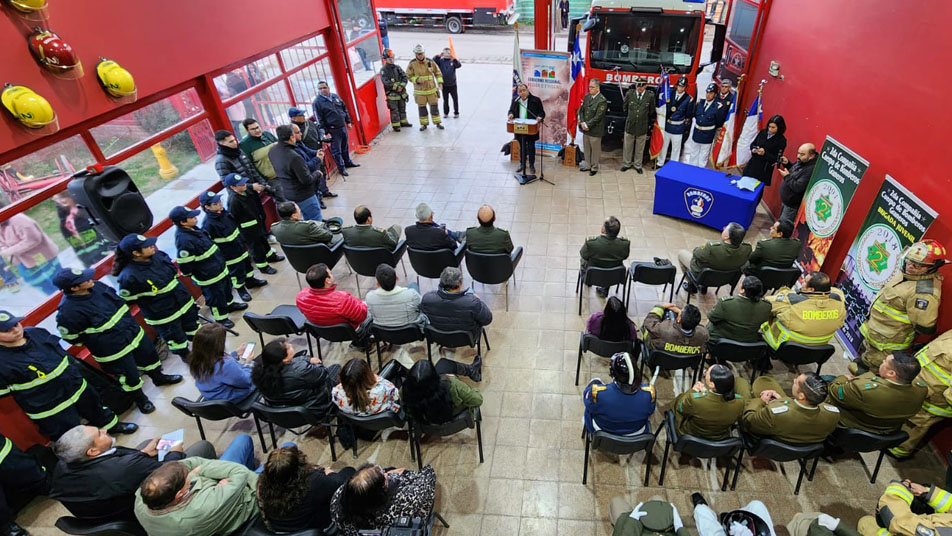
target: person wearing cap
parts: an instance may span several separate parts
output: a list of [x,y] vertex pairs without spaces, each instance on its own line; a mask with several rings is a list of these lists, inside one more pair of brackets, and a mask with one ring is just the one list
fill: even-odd
[[406,86],[409,80],[403,69],[394,63],[394,52],[387,47],[384,51],[384,65],[381,71],[381,77],[387,100],[387,106],[390,112],[391,124],[393,131],[398,132],[404,127],[412,127],[413,125],[407,121],[406,104],[408,97]]
[[[409,80],[414,86],[414,98],[418,107],[421,126],[420,131],[426,130],[431,116],[433,122],[438,129],[444,129],[440,118],[438,102],[439,98],[439,91],[443,89],[443,75],[439,67],[436,63],[425,56],[423,44],[416,44],[413,49],[414,58],[409,62],[406,72]],[[429,113],[426,109],[429,104]]]
[[713,83],[707,85],[705,99],[697,102],[693,112],[694,123],[691,135],[685,145],[681,162],[703,168],[708,165],[713,142],[717,132],[717,128],[722,122],[721,116],[723,104],[716,99],[717,85]]
[[675,90],[668,98],[662,148],[657,161],[657,167],[664,166],[669,146],[671,150],[671,161],[680,161],[684,129],[689,127],[693,110],[694,98],[686,91],[688,83],[687,76],[681,76],[677,81]]
[[268,264],[283,261],[285,257],[278,254],[272,249],[267,239],[268,231],[265,225],[266,217],[260,199],[255,191],[247,187],[248,180],[240,175],[234,174],[225,178],[224,183],[228,191],[228,211],[238,225],[239,231],[250,250],[253,263],[262,273],[273,275],[278,272]]
[[[295,140],[294,149],[304,160],[308,170],[314,178],[314,192],[318,199],[320,207],[322,210],[327,208],[323,200],[324,197],[337,197],[328,188],[326,182],[327,169],[323,160],[325,154],[321,145],[316,149],[311,149],[303,140],[303,136],[301,126],[292,120],[291,126],[293,137]],[[296,116],[302,119],[303,116]]]
[[138,429],[138,425],[118,421],[116,414],[103,404],[97,391],[86,382],[79,368],[60,344],[61,339],[43,328],[33,327],[23,328],[22,319],[6,311],[0,311],[0,396],[10,395],[23,411],[38,427],[41,433],[55,440],[85,419],[92,425],[120,434],[132,434]]
[[142,413],[152,413],[156,408],[143,391],[143,382],[139,373],[147,374],[156,386],[178,383],[183,376],[163,374],[162,364],[153,342],[132,316],[126,303],[121,299],[113,288],[94,279],[95,271],[91,269],[82,270],[66,268],[54,275],[54,282],[63,292],[56,315],[57,329],[61,338],[72,344],[85,346],[104,372],[116,377],[123,390],[131,395]]
[[293,201],[299,205],[306,219],[322,220],[320,202],[315,193],[315,184],[317,177],[309,171],[306,162],[295,149],[297,142],[292,126],[286,125],[280,125],[276,130],[280,142],[270,150],[268,156],[276,172],[283,196],[287,201]]
[[656,405],[656,396],[654,386],[642,382],[641,370],[634,362],[629,353],[614,353],[609,364],[609,373],[613,381],[606,385],[598,378],[592,379],[583,392],[584,411],[584,425],[588,433],[593,434],[597,431],[620,435],[634,435],[650,432],[650,416],[654,413]]
[[[271,231],[280,245],[306,245],[322,243],[333,245],[342,240],[343,236],[338,232],[333,232],[327,227],[326,222],[321,222],[304,219],[299,207],[292,201],[280,203],[275,207],[281,220],[272,224]],[[331,218],[341,224],[340,218]]]
[[247,289],[268,285],[267,281],[255,278],[247,245],[240,232],[239,226],[233,216],[224,210],[220,194],[208,191],[199,196],[199,200],[206,217],[200,226],[212,239],[218,246],[224,256],[232,284],[241,299],[247,302],[253,299]]
[[360,167],[350,159],[347,129],[353,127],[349,113],[345,104],[339,96],[331,92],[327,81],[318,81],[318,95],[312,103],[315,118],[319,124],[331,138],[330,142],[332,155],[342,176],[348,176],[347,168]]
[[675,505],[663,500],[660,495],[654,495],[647,501],[639,503],[632,509],[629,503],[622,497],[614,497],[610,504],[610,521],[614,528],[611,536],[641,536],[647,534],[661,536],[687,536],[691,534],[684,526],[679,513]]
[[723,513],[719,516],[708,504],[704,498],[698,491],[690,495],[694,506],[695,525],[699,536],[721,536],[749,534],[751,536],[775,536],[772,519],[766,506],[761,500],[752,500],[742,508]]
[[736,93],[733,89],[731,81],[726,78],[720,81],[718,92],[716,99],[721,105],[721,117],[720,122],[723,123],[733,103]]
[[273,184],[269,183],[260,173],[248,155],[238,148],[238,143],[232,132],[225,130],[219,130],[214,133],[217,144],[217,153],[215,163],[215,169],[221,179],[232,173],[236,173],[248,178],[257,193],[265,192],[279,198],[279,194]]
[[449,98],[453,97],[454,118],[459,118],[459,113],[456,70],[461,68],[461,63],[453,54],[452,48],[447,47],[442,50],[441,54],[434,56],[433,60],[437,65],[443,77],[442,95],[443,97],[443,114],[445,118],[449,116]]
[[654,122],[654,117],[657,100],[655,93],[647,88],[647,78],[643,76],[637,76],[634,89],[629,88],[625,95],[623,105],[623,111],[627,114],[625,126],[623,149],[623,164],[620,169],[623,172],[634,167],[637,173],[642,174],[645,145],[651,128]]
[[0,534],[5,534],[11,536],[29,536],[28,532],[15,521],[18,512],[29,503],[38,495],[47,495],[49,488],[47,471],[37,462],[35,457],[20,450],[10,439],[0,435]]
[[169,218],[176,227],[175,236],[175,243],[177,250],[177,263],[182,273],[191,277],[194,283],[200,288],[214,320],[227,328],[231,328],[235,325],[228,317],[228,313],[248,309],[247,303],[236,302],[232,294],[233,287],[229,278],[224,256],[206,232],[198,227],[197,217],[202,211],[192,210],[182,206],[176,206],[169,212]]
[[300,141],[302,141],[304,146],[313,151],[323,148],[324,143],[330,141],[330,137],[328,133],[318,125],[318,123],[306,117],[306,110],[298,107],[291,107],[288,111],[288,115],[291,122],[299,127],[301,134]]
[[605,118],[608,106],[607,100],[600,92],[600,81],[596,78],[592,78],[588,84],[589,92],[585,96],[577,111],[578,124],[583,133],[583,150],[585,159],[579,169],[581,171],[589,171],[590,176],[594,176],[597,172],[601,153],[601,143],[605,128]]

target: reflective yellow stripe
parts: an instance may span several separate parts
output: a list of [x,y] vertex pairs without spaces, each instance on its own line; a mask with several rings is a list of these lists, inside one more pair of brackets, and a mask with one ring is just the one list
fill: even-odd
[[239,236],[239,230],[236,228],[233,233],[226,237],[212,239],[217,243],[227,243],[232,241]]
[[892,484],[885,489],[884,495],[892,495],[898,497],[906,503],[911,505],[913,499],[913,495],[907,488],[900,484]]
[[25,413],[28,417],[34,420],[38,420],[53,416],[71,406],[78,400],[88,385],[84,379],[79,389],[70,397],[51,409],[43,412],[33,414],[29,413]]
[[952,495],[942,489],[934,488],[934,493],[927,502],[934,509],[936,513],[946,513],[952,505]]
[[240,225],[241,228],[247,228],[253,226],[257,223],[257,220],[253,220],[249,221],[243,222]]
[[12,449],[12,441],[8,438],[4,438],[5,442],[3,447],[0,451],[0,465]]
[[908,348],[915,336],[915,331],[910,331],[905,340],[899,343],[891,342],[882,342],[876,341],[869,331],[866,323],[862,323],[859,330],[869,344],[875,348],[882,351],[897,350],[902,350]]
[[141,389],[144,383],[141,377],[137,376],[138,382],[137,384],[133,386],[128,384],[126,375],[123,374],[119,376],[119,382],[122,389],[127,392],[132,392]]
[[104,332],[114,327],[129,311],[128,307],[124,303],[106,323],[99,327],[86,329],[81,333],[90,334]]
[[904,458],[909,456],[910,452],[903,449],[899,447],[889,448],[888,450],[892,455],[898,458]]
[[174,351],[183,349],[187,348],[188,344],[187,342],[178,342],[169,340],[167,341],[170,351]]
[[764,335],[764,338],[772,348],[776,350],[780,344],[789,340],[808,345],[814,345],[825,344],[832,338],[833,334],[820,337],[808,336],[789,330],[778,319],[775,324],[780,329],[780,334],[779,338],[775,338],[768,322],[762,324],[761,329]]
[[177,286],[179,282],[177,277],[173,277],[173,279],[164,287],[155,291],[149,291],[134,295],[128,296],[121,296],[127,301],[133,301],[140,297],[145,296],[155,296],[166,293],[172,290]]
[[929,413],[940,417],[947,418],[952,418],[952,409],[945,407],[938,406],[928,402],[923,402],[922,408]]
[[935,376],[939,381],[949,387],[952,382],[952,378],[942,369],[935,365],[935,363],[928,358],[927,354],[928,346],[927,346],[918,351],[915,355],[922,368],[927,370]]
[[433,76],[431,75],[424,75],[422,76],[418,76],[414,78],[417,80],[424,81],[433,79]]
[[436,94],[438,90],[437,88],[432,88],[434,89],[422,90],[414,90],[414,94],[417,95],[427,95]]
[[200,255],[182,256],[180,255],[178,258],[178,263],[199,262],[208,258],[218,251],[218,247],[215,243],[210,248]]
[[144,332],[140,326],[138,333],[132,342],[118,352],[110,355],[100,357],[94,355],[94,359],[98,362],[103,363],[116,360],[126,355],[138,346],[144,336]]
[[193,276],[192,275],[192,280],[199,286],[205,286],[210,285],[216,283],[228,275],[227,265],[218,275],[208,280],[200,280]]
[[8,386],[9,391],[23,391],[28,390],[48,382],[60,376],[65,371],[69,364],[68,360],[68,356],[64,356],[62,361],[55,369],[48,373],[36,372],[43,375],[30,382],[21,384],[12,384]]
[[872,307],[875,310],[899,322],[912,325],[908,315],[879,301],[875,301]]
[[[153,320],[146,318],[147,324],[152,325],[159,325],[168,323],[178,318],[184,314],[188,309],[194,305],[194,299],[191,298],[178,310],[165,318]],[[171,348],[171,342],[170,345]]]
[[226,261],[226,265],[233,265],[242,261],[249,257],[249,253],[245,250],[239,257],[229,260]]
[[892,534],[886,529],[884,528],[879,528],[877,532],[877,536],[888,536]]

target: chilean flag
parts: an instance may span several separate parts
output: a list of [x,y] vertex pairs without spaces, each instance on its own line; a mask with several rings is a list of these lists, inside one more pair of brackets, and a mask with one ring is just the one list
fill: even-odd
[[762,105],[762,99],[760,94],[758,94],[751,106],[747,115],[741,132],[738,138],[736,153],[736,163],[738,167],[745,165],[752,157],[750,146],[762,127],[761,123],[763,118]]
[[666,107],[667,99],[670,91],[669,76],[665,72],[662,76],[662,82],[659,88],[659,93],[656,111],[656,123],[652,133],[649,148],[650,159],[656,159],[659,157],[663,144],[663,132],[665,127],[666,117]]
[[731,161],[733,154],[734,130],[737,94],[735,91],[727,117],[713,145],[711,155],[710,161],[715,169],[725,169],[734,165]]
[[512,98],[515,99],[518,95],[517,91],[518,85],[522,83],[521,74],[521,57],[518,32],[518,26],[516,26],[516,32],[514,38],[513,65],[512,78]]
[[575,41],[571,59],[571,73],[572,83],[570,91],[567,116],[567,128],[569,136],[575,138],[577,126],[577,111],[587,91],[581,56],[581,52],[579,42],[580,40],[578,36]]

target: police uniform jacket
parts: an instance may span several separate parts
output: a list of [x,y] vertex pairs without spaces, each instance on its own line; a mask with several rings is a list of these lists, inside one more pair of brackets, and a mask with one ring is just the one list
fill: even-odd
[[603,268],[611,268],[623,265],[623,261],[628,258],[630,251],[630,241],[626,238],[620,236],[613,238],[609,237],[604,234],[587,238],[580,251],[583,266],[589,266]]
[[64,295],[59,304],[56,318],[57,328],[61,337],[72,344],[86,346],[98,362],[107,362],[117,360],[128,354],[137,347],[145,336],[145,332],[132,316],[127,305],[112,288],[96,280],[88,295]]
[[772,306],[769,302],[762,300],[754,301],[744,296],[737,295],[721,298],[708,315],[707,329],[712,340],[725,339],[740,342],[756,342],[761,341],[760,326],[769,320]]
[[908,418],[916,414],[921,408],[928,391],[926,384],[920,380],[915,380],[910,384],[900,384],[879,377],[873,372],[868,372],[852,379],[842,376],[836,378],[829,386],[827,402],[840,408],[840,425],[849,428],[856,428],[874,433],[891,433],[899,429]]
[[345,245],[352,247],[383,247],[391,250],[395,249],[400,240],[402,229],[399,225],[393,225],[386,229],[379,228],[368,224],[343,227],[342,232],[343,238]]
[[443,249],[448,249],[455,250],[458,245],[455,239],[452,238],[443,227],[432,222],[417,222],[413,225],[405,228],[406,239],[408,247],[421,250],[432,251]]
[[214,284],[227,276],[227,269],[224,258],[218,247],[204,230],[198,229],[187,229],[183,227],[177,227],[175,234],[175,244],[178,251],[177,262],[182,273],[191,276],[194,282],[199,286],[204,286]]
[[721,105],[720,110],[719,126],[725,122],[737,92],[732,91],[728,92],[726,96],[724,96],[718,91],[714,99]]
[[238,193],[229,188],[227,209],[238,224],[241,234],[249,241],[264,239],[267,237],[266,218],[259,194],[249,187],[242,193]]
[[333,244],[342,240],[342,236],[331,232],[324,223],[311,220],[296,220],[284,219],[273,224],[271,228],[272,233],[281,245],[307,245],[319,243],[328,243]]
[[807,345],[820,345],[828,343],[835,332],[843,326],[846,318],[845,302],[842,291],[834,287],[830,292],[807,292],[797,293],[784,286],[775,295],[764,298],[772,304],[770,321],[761,326],[764,339],[775,351],[785,340]]
[[388,100],[403,100],[407,97],[406,86],[409,80],[406,74],[402,68],[395,64],[385,64],[381,70],[381,80]]
[[685,91],[679,96],[676,91],[672,91],[667,104],[667,110],[665,122],[665,131],[670,134],[677,135],[683,134],[686,128],[690,123],[693,110],[693,97]]
[[315,99],[312,104],[314,115],[322,128],[329,129],[338,129],[345,128],[347,124],[352,123],[346,106],[342,99],[336,94],[332,93],[329,98],[319,94]]
[[711,241],[694,249],[689,269],[697,276],[705,268],[710,268],[715,270],[730,271],[740,269],[747,261],[751,254],[752,246],[748,243],[744,242],[737,246],[721,240],[717,241]]
[[790,398],[784,398],[765,404],[758,396],[748,401],[741,419],[742,429],[746,432],[784,442],[796,444],[818,443],[824,441],[835,428],[839,419],[839,410],[830,404],[822,403],[815,407],[808,407]]
[[[942,489],[932,485],[929,490],[919,497],[932,509],[933,513],[915,513],[923,511],[919,504],[913,512],[912,505],[914,497],[910,491],[898,481],[893,481],[886,489],[878,504],[878,511],[879,517],[891,534],[906,536],[938,536],[945,533],[945,529],[952,526],[952,494]],[[880,530],[879,535],[887,531]],[[935,529],[944,528],[942,532]]]
[[790,268],[798,257],[801,250],[801,241],[796,238],[788,238],[778,237],[758,241],[744,268],[745,272],[753,272],[763,267]]
[[642,136],[647,134],[653,123],[653,117],[657,104],[657,98],[654,92],[646,88],[639,98],[637,88],[631,88],[626,92],[623,104],[623,111],[627,114],[625,126],[625,133],[637,136]]
[[226,210],[218,213],[207,211],[201,227],[209,236],[218,247],[225,259],[226,264],[230,266],[245,259],[249,256],[247,245],[241,235],[237,222]]
[[655,306],[646,317],[643,326],[646,335],[645,340],[651,348],[677,354],[694,356],[705,353],[709,335],[706,329],[702,326],[698,326],[690,333],[685,333],[674,319],[663,319],[665,311],[661,306]]
[[697,101],[694,112],[694,131],[692,137],[693,141],[700,144],[712,144],[717,134],[717,127],[722,123],[721,114],[721,109],[724,105],[716,99],[709,102],[704,99]]
[[718,440],[727,438],[730,434],[731,427],[740,417],[744,410],[745,403],[741,395],[735,393],[731,400],[725,400],[723,396],[710,390],[703,392],[689,390],[678,396],[672,405],[677,431],[681,434],[687,434],[710,440]]
[[467,249],[475,252],[484,253],[510,253],[515,249],[508,231],[494,226],[481,226],[467,228],[466,233],[466,237]]
[[607,112],[608,104],[607,99],[600,93],[593,97],[590,93],[587,93],[577,111],[577,118],[579,125],[584,122],[588,127],[588,131],[582,131],[584,135],[599,138],[603,137],[605,128],[605,117]]
[[142,310],[148,324],[153,325],[166,323],[180,316],[193,304],[192,296],[178,280],[178,271],[168,255],[161,251],[157,252],[145,262],[134,261],[125,266],[117,278],[120,289],[118,295],[127,301],[135,301]]
[[908,348],[917,333],[930,335],[935,333],[941,299],[942,278],[936,274],[910,275],[899,273],[887,281],[877,295],[870,308],[868,318],[860,329],[869,344],[880,350],[888,351]]
[[614,434],[625,435],[640,433],[644,430],[656,405],[655,388],[646,383],[638,390],[631,394],[625,393],[614,382],[607,385],[602,384],[600,380],[594,379],[585,389],[583,396],[585,409],[584,422],[590,433],[599,430]]

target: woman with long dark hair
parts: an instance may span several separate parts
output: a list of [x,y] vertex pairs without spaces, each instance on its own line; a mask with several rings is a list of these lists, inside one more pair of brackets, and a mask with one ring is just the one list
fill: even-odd
[[771,182],[775,165],[785,149],[787,141],[784,135],[786,127],[782,115],[774,115],[769,119],[766,127],[760,131],[750,145],[751,157],[743,171],[744,176],[756,178],[769,187]]
[[333,388],[332,395],[333,401],[339,410],[349,414],[360,416],[366,416],[378,414],[387,411],[399,411],[400,407],[398,389],[391,381],[375,374],[370,366],[363,358],[352,358],[343,367],[340,374],[340,383]]
[[481,406],[483,398],[480,392],[461,381],[454,375],[440,375],[429,359],[420,359],[412,366],[403,382],[401,393],[401,399],[407,412],[416,419],[431,424],[441,424],[449,421],[456,415],[463,411]]
[[771,309],[771,304],[763,300],[764,290],[762,281],[757,276],[746,276],[742,283],[742,288],[738,295],[725,298],[718,301],[708,314],[709,321],[706,327],[711,341],[725,339],[741,342],[756,342],[762,340],[760,329],[761,325],[770,319]]
[[272,451],[257,481],[257,501],[262,518],[269,531],[286,533],[314,529],[323,530],[331,524],[330,505],[334,492],[349,480],[357,471],[350,466],[334,473],[331,469],[309,463],[306,455],[295,446],[287,446]]
[[319,357],[308,357],[305,352],[296,352],[293,346],[282,337],[266,344],[251,373],[251,377],[268,404],[276,407],[305,406],[321,415],[327,415],[331,409],[331,388],[336,382],[341,366],[324,367]]
[[618,342],[623,341],[638,341],[637,328],[633,321],[629,319],[623,302],[617,296],[610,296],[603,311],[596,312],[590,316],[586,324],[586,332],[606,341]]
[[696,383],[691,390],[687,391],[676,398],[672,405],[675,416],[676,428],[680,434],[688,434],[711,440],[719,440],[729,437],[731,427],[740,417],[744,410],[745,400],[740,393],[750,396],[750,385],[744,378],[735,378],[730,368],[724,365],[716,364],[707,369],[703,380]]
[[360,530],[383,529],[390,526],[400,517],[427,519],[433,508],[435,496],[436,473],[429,464],[419,471],[412,471],[400,468],[387,471],[377,465],[367,463],[358,468],[356,474],[335,492],[331,502],[331,512],[332,518],[344,536],[358,536]]
[[205,398],[211,400],[223,400],[238,402],[246,398],[256,389],[251,380],[250,369],[239,363],[239,353],[243,353],[244,345],[237,352],[225,353],[226,330],[219,323],[205,324],[196,333],[193,340],[192,350],[188,358],[188,366],[196,386]]

